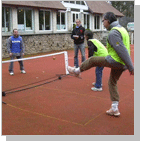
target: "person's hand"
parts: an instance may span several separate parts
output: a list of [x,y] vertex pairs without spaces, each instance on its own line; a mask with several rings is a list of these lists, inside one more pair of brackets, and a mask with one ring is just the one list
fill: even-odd
[[10,58],[12,55],[12,53],[9,53]]
[[130,73],[130,75],[134,75],[134,71],[133,69]]
[[22,53],[22,56],[24,56],[24,53]]
[[75,37],[76,41],[79,37]]

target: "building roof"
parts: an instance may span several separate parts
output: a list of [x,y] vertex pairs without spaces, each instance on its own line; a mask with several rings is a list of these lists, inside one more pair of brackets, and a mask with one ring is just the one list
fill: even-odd
[[87,4],[91,13],[103,14],[107,12],[113,12],[116,16],[123,17],[124,15],[111,5],[105,1],[85,1]]
[[[2,1],[2,4],[5,5],[15,6],[15,5],[19,7],[20,6],[25,7],[23,6],[30,7],[35,7],[37,8],[48,9],[46,8],[50,9],[65,10],[66,10],[66,9],[63,4],[59,1]],[[85,1],[87,4],[91,13],[99,14],[103,14],[107,12],[113,12],[116,16],[123,17],[124,15],[111,5],[105,1]]]
[[22,6],[30,7],[43,8],[53,9],[62,10],[66,10],[66,9],[60,1],[2,1],[3,6],[4,5],[7,4],[5,5]]

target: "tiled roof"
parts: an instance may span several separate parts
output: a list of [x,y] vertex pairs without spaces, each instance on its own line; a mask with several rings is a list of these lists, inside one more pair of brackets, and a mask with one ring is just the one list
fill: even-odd
[[34,7],[39,8],[44,8],[55,9],[62,10],[66,10],[66,9],[60,1],[2,1],[2,4],[18,6]]
[[[66,10],[66,9],[60,1],[2,1],[2,4],[17,6],[23,6],[30,7],[43,8],[62,10]],[[91,13],[102,14],[106,13],[107,12],[112,12],[116,15],[120,17],[124,16],[124,15],[111,5],[105,1],[85,1],[87,4]]]
[[103,14],[107,12],[112,12],[117,16],[121,17],[124,16],[124,15],[111,5],[105,1],[84,1],[86,2],[88,6],[90,11],[91,11],[91,13]]

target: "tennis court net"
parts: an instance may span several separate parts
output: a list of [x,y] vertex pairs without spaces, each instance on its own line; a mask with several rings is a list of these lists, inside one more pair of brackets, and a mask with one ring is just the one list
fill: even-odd
[[[23,90],[30,86],[31,87],[33,87],[39,83],[38,85],[47,84],[45,83],[51,82],[55,79],[62,75],[68,75],[69,73],[67,69],[68,63],[68,55],[67,51],[62,51],[64,52],[60,52],[49,54],[38,56],[24,58],[20,59],[16,59],[12,60],[2,61],[2,91],[10,91],[17,88],[20,89],[24,86]],[[27,74],[21,74],[20,72],[19,65],[18,61],[23,61],[24,66],[26,73]],[[14,64],[13,68],[14,72],[14,76],[10,76],[8,72],[9,66],[9,65],[12,61]]]

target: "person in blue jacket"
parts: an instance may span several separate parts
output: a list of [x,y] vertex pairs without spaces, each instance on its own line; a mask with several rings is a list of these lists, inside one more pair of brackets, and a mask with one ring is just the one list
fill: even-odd
[[[22,57],[23,56],[24,56],[25,49],[23,41],[21,36],[19,36],[18,31],[17,29],[13,29],[13,35],[8,38],[7,43],[7,50],[12,61],[13,59],[14,61],[15,56],[17,59],[21,59]],[[24,73],[25,75],[26,71],[24,69],[23,61],[19,61],[21,73]],[[13,62],[11,62],[9,67],[9,71],[10,75],[14,75],[13,66]]]

